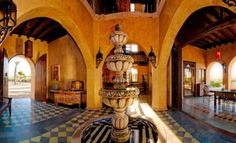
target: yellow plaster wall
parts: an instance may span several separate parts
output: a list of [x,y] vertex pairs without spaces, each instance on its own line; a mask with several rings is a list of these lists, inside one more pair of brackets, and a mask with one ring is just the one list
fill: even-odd
[[[48,46],[47,42],[43,41],[43,42],[39,40],[34,40],[33,38],[29,38],[33,43],[33,55],[32,59],[35,64],[36,62],[40,56],[44,55],[42,54],[47,54],[48,50]],[[18,37],[18,36],[14,34],[12,36],[8,36],[3,43],[2,42],[1,48],[5,48],[7,52],[8,56],[8,58],[11,58],[18,54],[17,52],[16,54],[16,40]],[[23,43],[22,53],[24,54],[24,44],[26,40],[28,40],[26,36],[22,36],[18,38],[21,38]]]
[[100,20],[99,33],[99,44],[104,52],[106,57],[110,51],[113,47],[114,46],[110,43],[109,38],[111,32],[114,31],[114,27],[117,23],[121,25],[121,30],[126,33],[128,34],[128,43],[135,43],[139,45],[140,47],[146,54],[150,52],[151,46],[155,49],[158,49],[158,35],[159,29],[158,22],[157,18],[149,17],[127,17],[129,16],[121,18],[119,17],[107,20]]
[[[66,35],[50,43],[49,42],[48,49],[48,67],[49,88],[47,89],[50,89],[54,83],[58,84],[59,89],[66,90],[71,89],[71,81],[76,80],[82,80],[86,86],[86,68],[81,52],[80,52],[78,47],[74,42],[69,35]],[[51,79],[51,66],[55,64],[59,64],[60,66],[60,81],[56,82]]]
[[188,61],[195,62],[196,64],[196,83],[200,83],[198,74],[199,74],[198,71],[200,69],[206,69],[206,51],[204,50],[191,45],[189,45],[185,46],[182,50],[182,61]]
[[[230,68],[229,67],[231,61],[235,58],[236,54],[236,50],[235,49],[236,45],[235,41],[233,44],[224,45],[220,46],[218,46],[215,48],[214,48],[207,50],[207,60],[206,58],[207,67],[209,67],[209,66],[212,62],[216,62],[225,63],[227,67],[227,70],[222,74],[224,74],[223,83],[227,89],[229,86],[228,80]],[[215,55],[217,51],[220,51],[221,53],[221,60],[219,61],[217,61]]]

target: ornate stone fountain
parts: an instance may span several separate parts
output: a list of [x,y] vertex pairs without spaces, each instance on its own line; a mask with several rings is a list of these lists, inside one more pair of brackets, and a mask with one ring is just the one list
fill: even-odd
[[112,126],[111,137],[112,141],[121,143],[124,142],[128,141],[130,137],[130,132],[128,126],[129,121],[128,117],[125,112],[127,107],[132,104],[137,97],[139,93],[139,89],[135,87],[126,87],[125,82],[125,80],[123,76],[123,72],[129,70],[127,69],[131,68],[134,61],[132,57],[128,55],[123,54],[124,52],[122,48],[123,45],[126,44],[128,35],[126,34],[120,30],[120,26],[117,24],[115,27],[115,31],[111,33],[110,38],[110,40],[113,44],[115,46],[114,55],[110,55],[106,60],[106,65],[108,69],[115,72],[116,74],[114,81],[114,85],[112,89],[101,89],[99,93],[102,98],[102,102],[110,107],[114,108],[114,114],[112,117]]
[[[116,74],[114,81],[114,86],[110,89],[101,89],[99,93],[102,98],[102,102],[114,109],[114,114],[112,115],[99,117],[99,118],[92,119],[86,122],[75,131],[73,135],[72,143],[83,143],[87,142],[96,143],[135,143],[140,142],[144,143],[149,142],[157,143],[158,137],[157,130],[154,124],[138,116],[134,117],[128,117],[126,114],[126,110],[128,106],[132,104],[137,97],[139,93],[139,89],[135,87],[126,87],[125,80],[123,76],[123,72],[131,68],[134,61],[132,57],[124,54],[122,47],[127,41],[127,34],[123,33],[120,29],[119,25],[115,25],[115,31],[110,34],[110,41],[115,45],[114,55],[110,55],[106,60],[106,65],[108,69],[115,72]],[[105,109],[110,113],[112,112],[111,109]]]

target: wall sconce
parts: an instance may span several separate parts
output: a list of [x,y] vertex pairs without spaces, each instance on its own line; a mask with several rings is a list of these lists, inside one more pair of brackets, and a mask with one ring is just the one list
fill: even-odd
[[2,42],[5,38],[9,30],[10,32],[16,24],[16,5],[11,1],[13,0],[1,0],[0,3],[0,17],[1,15],[0,22],[0,43],[2,43]]
[[151,46],[151,50],[149,54],[148,53],[148,58],[149,60],[152,64],[154,68],[158,67],[156,65],[156,56],[154,52],[152,47]]
[[224,4],[225,3],[229,6],[236,6],[236,0],[223,0]]
[[99,65],[103,60],[103,55],[100,51],[100,47],[99,46],[99,50],[97,54],[96,55],[96,67],[97,69]]
[[224,63],[222,63],[222,66],[225,73],[227,72],[227,65]]

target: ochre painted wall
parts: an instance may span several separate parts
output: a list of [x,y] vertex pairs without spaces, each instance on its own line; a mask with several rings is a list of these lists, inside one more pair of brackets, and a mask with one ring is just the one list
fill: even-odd
[[[49,90],[51,88],[54,83],[58,84],[58,88],[64,90],[70,90],[71,88],[71,81],[76,80],[82,80],[86,86],[86,67],[81,53],[79,50],[79,48],[74,42],[69,35],[65,36],[60,38],[50,43],[49,42],[48,49],[48,64],[49,62],[48,67]],[[51,78],[51,66],[55,64],[59,64],[60,66],[60,81],[53,81]]]
[[[225,63],[226,65],[226,69],[223,73],[224,77],[223,75],[223,83],[225,86],[225,88],[229,88],[229,82],[228,84],[229,80],[228,82],[230,67],[229,69],[230,65],[229,67],[231,61],[236,57],[236,43],[234,42],[235,43],[219,46],[218,46],[215,48],[214,48],[207,50],[207,60],[206,58],[207,68],[212,62],[216,62]],[[216,56],[215,56],[217,51],[220,51],[221,53],[221,60],[216,60]]]
[[[24,44],[27,39],[28,41],[27,37],[23,36],[19,37],[16,35],[11,35],[13,36],[8,36],[5,40],[1,46],[1,49],[4,48],[6,49],[8,56],[8,58],[11,58],[18,54],[20,54],[16,52],[16,39],[18,38],[22,39],[22,54],[24,54],[24,45],[26,44]],[[47,42],[43,41],[43,42],[39,40],[34,40],[33,38],[29,38],[33,43],[33,55],[32,59],[35,64],[36,62],[40,56],[44,55],[42,54],[47,54],[48,50],[48,46]]]
[[195,47],[191,45],[188,45],[183,48],[182,49],[182,61],[188,61],[195,62],[196,64],[196,83],[200,83],[198,74],[199,74],[198,71],[200,69],[206,69],[206,51],[197,47]]

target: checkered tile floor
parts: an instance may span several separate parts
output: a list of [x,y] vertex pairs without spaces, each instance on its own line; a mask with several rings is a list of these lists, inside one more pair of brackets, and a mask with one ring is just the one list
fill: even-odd
[[[57,108],[52,104],[48,104],[36,102],[29,99],[14,99],[13,102],[12,118],[7,117],[8,113],[6,111],[0,118],[0,143],[19,143],[17,142],[26,143],[66,143],[71,141],[73,133],[79,128],[82,124],[91,119],[96,118],[103,116],[112,114],[112,110],[109,108],[105,108],[101,110],[97,111],[86,110],[77,108],[73,109],[58,106]],[[207,142],[212,140],[222,143],[228,141],[234,142],[234,139],[225,136],[224,134],[213,131],[207,127],[189,119],[186,115],[181,115],[184,113],[174,112],[168,112],[156,112],[158,115],[166,124],[179,138],[182,142],[187,143],[204,142],[207,138]]]
[[204,97],[189,97],[184,99],[183,110],[184,111],[189,114],[195,118],[202,120],[209,124],[213,126],[227,131],[232,133],[236,134],[236,128],[232,128],[232,126],[236,126],[236,103],[231,101],[223,101],[222,99],[221,104],[218,104],[217,102],[217,106],[214,106],[214,97],[212,96],[208,96]]
[[156,112],[156,113],[161,119],[172,131],[183,143],[200,143],[188,132],[178,123],[166,112]]
[[12,105],[12,115],[10,119],[9,117],[9,113],[7,109],[0,117],[0,127],[4,127],[5,128],[10,127],[14,127],[28,125],[46,120],[57,116],[66,112],[70,111],[71,109],[64,107],[60,106],[56,107],[52,104],[40,103],[36,101],[32,101],[29,99],[20,99],[16,100],[13,100]]
[[80,114],[63,124],[58,126],[59,127],[54,128],[48,132],[45,133],[40,136],[33,137],[33,138],[21,141],[20,143],[63,143],[70,142],[72,138],[72,136],[75,130],[80,126],[87,121],[91,119],[100,117],[105,115],[109,115],[114,112],[109,108],[106,108],[98,111],[93,111],[87,110],[84,112]]

